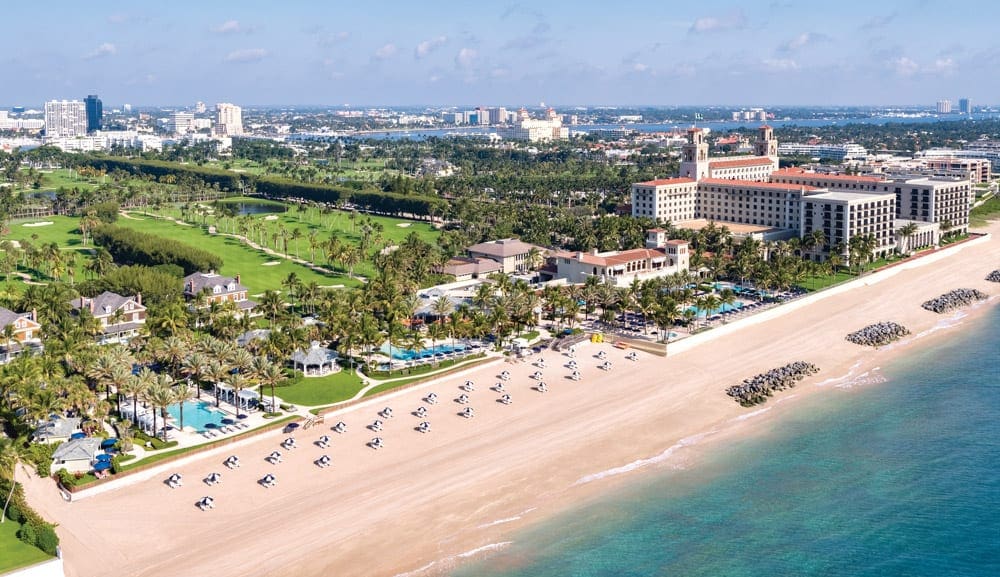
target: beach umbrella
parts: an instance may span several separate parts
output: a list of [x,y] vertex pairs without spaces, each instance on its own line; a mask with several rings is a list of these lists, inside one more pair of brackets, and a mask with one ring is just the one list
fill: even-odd
[[99,461],[93,467],[94,471],[103,471],[111,468],[111,461]]

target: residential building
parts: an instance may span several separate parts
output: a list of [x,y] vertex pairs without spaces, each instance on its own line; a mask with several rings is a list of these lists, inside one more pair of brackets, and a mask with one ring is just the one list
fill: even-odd
[[135,296],[127,297],[108,291],[106,291],[92,298],[82,296],[71,301],[72,308],[76,311],[87,310],[102,329],[96,338],[99,344],[126,343],[132,338],[138,335],[145,324],[147,316],[146,309],[142,303],[142,296],[138,292]]
[[197,272],[185,277],[183,283],[183,289],[185,297],[193,301],[192,306],[196,308],[208,308],[214,304],[218,306],[227,303],[232,303],[235,307],[235,311],[238,315],[247,314],[252,315],[257,302],[247,299],[247,288],[240,283],[240,275],[233,277],[222,276],[212,271],[207,273]]
[[40,351],[42,347],[41,340],[41,327],[35,310],[25,313],[19,313],[0,307],[0,348],[0,363],[7,363],[25,350]]
[[959,112],[962,114],[972,114],[972,101],[968,98],[960,98],[959,101]]
[[963,176],[967,178],[974,184],[988,184],[992,179],[991,161],[984,158],[963,158],[940,156],[924,156],[922,160],[925,167],[932,175],[941,176]]
[[22,131],[37,131],[42,129],[45,125],[44,119],[31,118],[9,117],[8,111],[0,111],[0,130]]
[[626,287],[636,280],[642,281],[674,274],[688,270],[690,254],[688,241],[680,240],[667,240],[665,228],[648,229],[646,247],[623,251],[599,252],[557,252],[551,256],[550,261],[556,268],[554,278],[572,284],[584,283],[588,277],[595,276],[605,283],[620,287]]
[[939,224],[944,232],[968,233],[969,214],[974,196],[970,182],[967,178],[953,177],[923,177],[921,178],[903,178],[892,180],[887,186],[887,190],[895,194],[898,208],[898,218],[935,223]]
[[[514,273],[522,273],[533,269],[535,264],[541,264],[541,258],[545,252],[544,248],[512,238],[508,238],[476,244],[466,248],[469,258],[488,258],[501,264],[501,272],[509,274]],[[531,262],[532,250],[539,254],[539,262],[534,264]]]
[[94,95],[88,95],[85,100],[87,124],[86,130],[89,133],[102,130],[102,123],[103,111],[102,102],[96,94]]
[[947,99],[937,101],[936,109],[938,114],[948,114],[952,113],[952,105],[951,101]]
[[223,136],[238,136],[243,135],[242,114],[242,108],[230,103],[218,103],[216,106],[216,119],[215,134]]
[[75,100],[69,101],[63,100],[61,101],[49,101],[45,103],[45,128],[47,137],[70,137],[85,136],[87,132],[87,119],[85,103]]

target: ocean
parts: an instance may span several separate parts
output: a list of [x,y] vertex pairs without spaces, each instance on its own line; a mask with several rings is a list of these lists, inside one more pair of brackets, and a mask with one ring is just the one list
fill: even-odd
[[919,347],[878,370],[886,382],[857,384],[806,397],[777,419],[773,431],[711,449],[693,467],[639,475],[624,489],[512,536],[509,544],[452,572],[455,577],[752,576],[1000,576],[1000,307],[994,307],[945,337]]

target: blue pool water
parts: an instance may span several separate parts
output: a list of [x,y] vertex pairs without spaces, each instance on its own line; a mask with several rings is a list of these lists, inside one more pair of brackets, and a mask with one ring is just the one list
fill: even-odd
[[[454,345],[442,344],[431,348],[423,349],[418,352],[409,349],[405,349],[397,347],[392,347],[391,352],[391,358],[395,360],[412,360],[415,358],[430,358],[439,353],[447,353],[455,351],[463,351],[466,347],[463,345]],[[386,344],[381,347],[380,352],[389,355],[390,351],[390,345]]]
[[705,310],[694,306],[688,308],[688,310],[693,310],[698,317],[712,316],[721,312],[727,312],[740,309],[743,305],[743,303],[738,301],[731,305],[724,304],[717,308],[712,309],[706,314]]
[[695,467],[645,477],[603,499],[513,536],[511,545],[496,554],[450,573],[455,577],[602,577],[606,576],[723,577],[795,576],[850,577],[996,577],[1000,572],[1000,367],[995,359],[1000,342],[1000,306],[944,341],[912,350],[882,369],[887,382],[819,395],[804,401],[768,435],[728,443]]
[[[206,401],[189,400],[184,403],[184,426],[193,428],[200,432],[205,430],[207,424],[212,424],[218,427],[221,423],[222,419],[226,417],[226,414],[212,407],[213,403]],[[179,404],[173,404],[168,407],[168,412],[173,418],[178,427],[180,423],[180,411]]]

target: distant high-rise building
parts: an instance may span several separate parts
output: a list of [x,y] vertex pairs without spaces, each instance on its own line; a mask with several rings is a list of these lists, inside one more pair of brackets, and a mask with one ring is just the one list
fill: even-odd
[[194,110],[196,114],[202,114],[206,112],[206,106],[203,102],[200,101],[196,102]]
[[126,114],[131,113],[132,109],[132,107],[130,104],[126,103],[123,106],[123,110]]
[[937,101],[937,113],[942,114],[950,114],[952,111],[952,105],[950,100],[945,99]]
[[45,103],[45,121],[46,137],[74,137],[87,135],[87,116],[85,103],[77,100],[69,101],[63,100],[61,101],[49,101]]
[[102,119],[103,111],[102,102],[96,94],[86,96],[85,102],[87,121],[87,132],[89,133],[102,130]]
[[959,112],[963,114],[972,114],[972,104],[970,98],[963,98],[959,100]]
[[217,103],[216,108],[217,115],[215,131],[217,135],[226,136],[239,136],[243,134],[242,118],[241,107],[228,103]]
[[167,125],[168,130],[176,134],[187,134],[193,130],[194,115],[189,112],[173,112],[170,116]]

